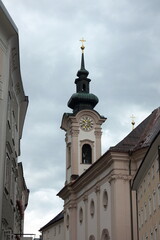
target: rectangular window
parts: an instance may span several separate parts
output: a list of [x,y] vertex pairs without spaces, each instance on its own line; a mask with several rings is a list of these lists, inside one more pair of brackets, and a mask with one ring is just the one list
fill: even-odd
[[158,192],[158,206],[160,206],[160,185],[158,185],[158,190],[157,188]]
[[15,186],[15,177],[13,169],[11,169],[11,175],[10,188],[10,197],[12,204],[14,204],[14,200]]
[[156,192],[154,190],[153,195],[153,211],[157,210],[156,209]]
[[152,207],[151,200],[152,200],[150,196],[149,198],[148,204],[149,208],[149,213],[150,217],[152,213]]
[[8,107],[7,111],[8,109],[7,115],[8,125],[10,129],[11,127],[11,95],[9,90],[8,95]]
[[151,179],[150,171],[148,171],[148,185],[150,185]]
[[145,203],[144,206],[144,220],[146,223],[147,219],[147,203]]
[[61,225],[59,225],[59,235],[61,232]]
[[154,163],[152,166],[152,180],[154,177]]
[[138,222],[139,228],[140,230],[141,226],[141,215],[139,211],[138,217],[139,223]]
[[143,209],[141,209],[141,225],[143,225]]
[[5,189],[7,194],[9,194],[10,188],[9,189],[10,184],[11,172],[11,165],[10,167],[11,163],[10,158],[9,159],[9,155],[7,152],[6,154],[5,169]]
[[140,187],[140,197],[142,198],[143,189],[142,188],[142,184]]
[[144,188],[144,194],[146,191],[146,183],[145,178],[143,182]]

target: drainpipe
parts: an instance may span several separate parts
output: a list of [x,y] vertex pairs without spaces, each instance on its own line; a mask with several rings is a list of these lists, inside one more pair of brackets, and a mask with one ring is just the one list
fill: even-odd
[[[131,240],[135,239],[132,237],[134,237],[133,232],[133,210],[132,195],[132,181],[131,183],[132,179],[129,180],[130,190],[130,207],[131,211],[130,209],[131,213],[130,211],[131,215],[130,214],[131,218],[130,221],[131,219]],[[131,159],[132,151],[129,151],[129,157],[130,155],[129,164],[129,176],[131,176]]]
[[138,201],[137,190],[136,193],[136,206],[137,220],[137,240],[139,240],[139,225],[138,212]]

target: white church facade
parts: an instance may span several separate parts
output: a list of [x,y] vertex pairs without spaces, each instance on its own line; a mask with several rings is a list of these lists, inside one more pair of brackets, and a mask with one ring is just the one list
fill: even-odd
[[[65,142],[66,140],[66,181],[64,186],[57,195],[64,200],[64,208],[62,213],[60,219],[56,217],[40,229],[43,240],[108,240],[139,240],[138,222],[136,191],[132,189],[132,184],[134,177],[152,142],[160,127],[160,112],[159,108],[153,111],[150,116],[146,119],[119,143],[115,146],[110,148],[106,153],[101,156],[101,146],[102,124],[105,122],[106,118],[93,109],[98,102],[98,98],[89,91],[89,84],[91,80],[87,78],[89,72],[85,69],[84,58],[84,47],[82,43],[82,53],[81,68],[77,74],[78,78],[75,80],[76,88],[76,93],[73,94],[68,102],[68,106],[74,111],[71,113],[66,113],[63,115],[61,127],[66,133]],[[54,231],[57,233],[48,238],[46,233],[59,228],[60,222],[63,222],[63,231]],[[157,236],[160,236],[160,232],[157,232]]]

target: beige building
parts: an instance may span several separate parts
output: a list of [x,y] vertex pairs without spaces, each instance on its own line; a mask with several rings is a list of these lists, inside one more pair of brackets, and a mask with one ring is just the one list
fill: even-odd
[[138,225],[139,239],[147,240],[151,239],[156,240],[160,239],[160,131],[153,140],[151,145],[146,154],[143,160],[135,177],[133,184],[133,189],[137,191],[137,203],[138,221]]
[[[51,234],[46,239],[47,229],[43,227],[41,229],[43,236],[43,240],[52,240],[56,239],[75,240],[138,240],[139,230],[138,231],[137,212],[136,191],[132,189],[132,185],[133,179],[141,163],[149,149],[155,136],[160,128],[160,108],[156,109],[138,126],[131,132],[120,142],[115,146],[110,148],[105,154],[101,156],[101,138],[102,132],[101,128],[106,118],[99,114],[94,108],[98,102],[98,98],[89,91],[89,84],[91,80],[87,77],[89,73],[85,68],[83,50],[82,52],[81,68],[77,74],[77,79],[75,80],[76,88],[76,93],[73,94],[68,102],[68,106],[74,111],[71,113],[66,113],[63,115],[61,127],[65,132],[66,152],[66,179],[64,187],[57,195],[64,200],[63,219],[64,237],[60,238]],[[54,228],[58,227],[55,221]],[[152,197],[154,192],[152,188]],[[83,44],[81,49],[84,50]]]
[[22,137],[22,133],[24,121],[28,104],[28,99],[25,95],[22,82],[20,71],[19,48],[18,30],[1,1],[0,2],[0,240],[20,239],[20,234],[23,234],[24,211],[27,205],[29,192],[26,186],[23,174],[23,170],[22,163],[18,163],[18,157],[20,154],[20,141]]
[[65,239],[64,236],[64,216],[63,211],[61,212],[54,218],[39,230],[40,232],[41,230],[42,234],[41,238],[44,240],[51,240],[49,239],[60,240]]

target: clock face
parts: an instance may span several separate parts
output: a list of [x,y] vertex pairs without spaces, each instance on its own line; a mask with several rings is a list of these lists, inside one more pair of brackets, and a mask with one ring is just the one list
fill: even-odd
[[82,130],[87,131],[94,129],[93,128],[94,123],[92,118],[88,116],[83,116],[80,120],[80,126]]

